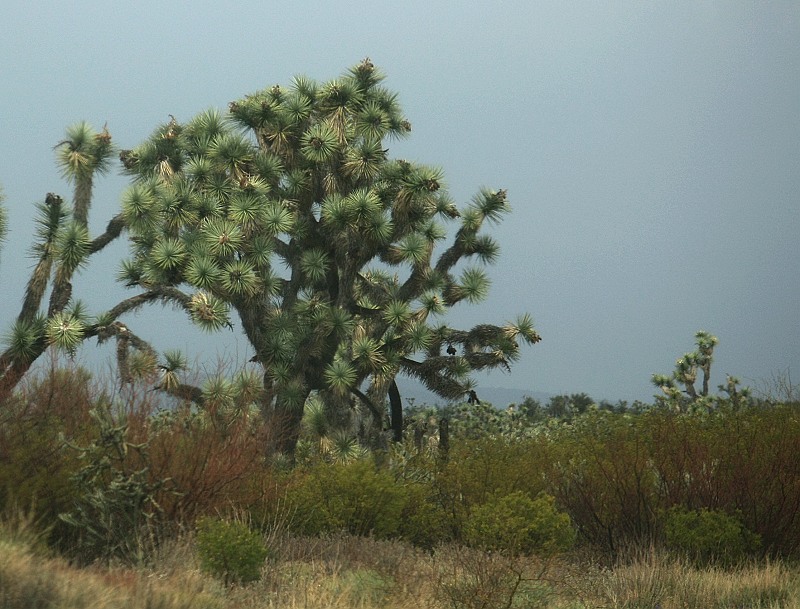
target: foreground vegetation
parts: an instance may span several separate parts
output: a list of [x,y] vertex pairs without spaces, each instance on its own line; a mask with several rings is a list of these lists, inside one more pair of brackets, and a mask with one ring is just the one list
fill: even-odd
[[272,559],[265,564],[256,582],[228,587],[202,572],[192,537],[187,535],[160,548],[146,567],[96,566],[80,569],[70,565],[63,559],[51,557],[6,524],[0,535],[0,607],[19,609],[54,607],[66,609],[125,609],[330,608],[475,608],[504,607],[601,608],[660,607],[666,609],[693,607],[712,609],[747,607],[769,609],[800,607],[800,576],[782,563],[750,564],[733,569],[710,567],[700,569],[680,559],[657,553],[642,554],[612,568],[604,568],[573,556],[545,563],[533,558],[512,558],[446,545],[429,554],[402,542],[341,535],[313,539],[272,535],[264,540],[272,549]]
[[0,508],[6,516],[0,537],[0,607],[536,607],[800,607],[797,560],[800,549],[800,408],[793,402],[717,399],[682,411],[664,405],[591,405],[581,396],[562,396],[544,407],[531,400],[499,410],[487,404],[462,404],[443,410],[421,408],[408,412],[405,442],[367,450],[357,438],[329,425],[323,410],[309,404],[293,464],[263,452],[269,428],[254,412],[225,409],[196,410],[185,404],[166,404],[146,388],[114,394],[81,369],[56,367],[28,380],[0,412]]

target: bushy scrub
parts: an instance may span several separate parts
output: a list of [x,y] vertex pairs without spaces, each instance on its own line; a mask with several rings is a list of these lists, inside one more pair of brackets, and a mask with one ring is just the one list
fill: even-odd
[[721,511],[704,509],[698,510],[688,510],[684,508],[674,508],[668,512],[665,524],[666,541],[669,548],[685,554],[691,559],[699,563],[719,562],[730,564],[739,562],[749,553],[757,549],[760,542],[758,536],[747,530],[739,520]]
[[152,475],[158,478],[169,479],[175,492],[160,493],[158,499],[166,518],[179,521],[185,519],[192,522],[201,515],[214,514],[235,505],[243,509],[250,509],[266,498],[267,489],[273,486],[272,471],[264,464],[264,452],[269,440],[265,426],[247,416],[242,416],[221,426],[206,412],[176,411],[159,413],[148,429]]
[[378,468],[370,458],[352,463],[346,464],[334,464],[320,463],[298,474],[297,482],[288,490],[288,503],[294,514],[293,524],[296,531],[306,534],[315,534],[338,531],[345,531],[357,535],[374,535],[380,538],[399,537],[403,527],[403,515],[409,500],[409,495],[405,486],[397,482],[390,472]]
[[243,522],[213,518],[203,518],[197,522],[197,550],[203,570],[222,579],[226,585],[230,583],[249,583],[260,579],[262,567],[268,555],[268,551],[260,534],[252,530]]
[[100,405],[90,413],[97,427],[98,436],[89,446],[71,446],[79,453],[83,466],[72,476],[78,493],[70,510],[59,515],[60,519],[75,530],[78,538],[72,550],[78,560],[88,563],[97,560],[120,559],[134,561],[143,558],[144,542],[152,541],[160,509],[154,495],[165,485],[166,481],[151,481],[149,474],[149,461],[146,443],[134,444],[129,441],[128,426],[123,417],[115,418],[109,405]]
[[432,481],[433,491],[439,505],[440,512],[446,515],[445,526],[451,539],[462,539],[465,522],[472,507],[482,504],[497,495],[505,495],[518,491],[533,497],[546,490],[545,470],[551,466],[551,459],[547,458],[548,452],[547,440],[543,438],[527,439],[523,441],[512,441],[500,438],[484,438],[476,440],[462,440],[455,442],[446,465],[438,471]]
[[470,544],[484,549],[501,551],[513,554],[529,554],[552,555],[569,549],[575,541],[575,533],[568,515],[558,510],[553,497],[542,493],[534,499],[522,492],[518,491],[507,495],[494,497],[485,503],[473,509],[465,528],[465,537]]
[[50,529],[49,542],[66,546],[74,542],[71,529],[58,521],[58,514],[68,509],[75,498],[76,490],[72,478],[81,465],[77,454],[65,445],[64,439],[79,440],[94,433],[95,427],[88,414],[97,402],[96,390],[88,373],[80,368],[55,368],[26,379],[15,394],[0,404],[0,511],[9,512],[20,509]]

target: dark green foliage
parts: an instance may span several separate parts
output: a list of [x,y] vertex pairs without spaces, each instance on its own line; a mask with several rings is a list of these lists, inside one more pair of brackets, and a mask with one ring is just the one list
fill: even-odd
[[760,547],[760,538],[746,529],[738,519],[718,510],[689,510],[677,507],[670,510],[665,520],[665,535],[668,548],[683,554],[692,560],[702,565],[710,563],[737,564]]
[[466,522],[472,509],[488,501],[495,496],[503,496],[519,490],[535,497],[547,487],[543,467],[551,456],[547,446],[540,437],[522,441],[508,441],[501,438],[484,438],[476,440],[461,440],[455,444],[447,461],[436,474],[433,482],[435,498],[445,518],[446,529],[449,539],[463,540]]
[[203,570],[223,580],[225,584],[236,583],[244,584],[256,581],[260,578],[263,565],[269,553],[260,534],[252,530],[243,522],[213,518],[203,518],[197,522],[197,550]]
[[507,495],[492,497],[489,501],[473,509],[466,523],[465,532],[466,541],[470,544],[483,549],[500,551],[512,554],[533,554],[548,556],[566,551],[574,544],[576,535],[568,515],[557,510],[553,496],[541,494],[534,499],[522,492],[517,491]]

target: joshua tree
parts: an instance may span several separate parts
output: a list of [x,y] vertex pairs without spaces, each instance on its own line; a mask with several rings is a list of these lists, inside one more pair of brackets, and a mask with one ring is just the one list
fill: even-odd
[[[253,349],[253,362],[262,368],[263,384],[253,396],[269,419],[285,426],[279,450],[293,452],[307,398],[316,391],[330,414],[343,416],[353,407],[366,410],[381,428],[387,395],[391,424],[396,438],[402,431],[402,409],[395,379],[399,372],[415,377],[440,396],[459,399],[474,388],[468,374],[475,370],[507,366],[519,356],[519,342],[537,343],[540,339],[528,314],[504,326],[483,324],[464,331],[448,326],[441,317],[459,302],[477,302],[486,296],[489,283],[483,269],[468,262],[492,263],[499,251],[492,237],[479,233],[485,224],[497,222],[509,210],[505,190],[483,190],[461,211],[443,189],[441,170],[389,157],[385,141],[406,136],[412,128],[400,111],[396,95],[382,86],[382,74],[366,59],[338,79],[323,84],[298,76],[287,89],[276,85],[230,104],[228,115],[211,109],[182,124],[173,118],[136,149],[123,151],[119,157],[134,183],[123,195],[121,215],[113,220],[104,238],[111,239],[118,222],[129,230],[132,256],[124,262],[118,279],[139,292],[89,324],[76,313],[63,313],[71,298],[56,297],[41,347],[51,341],[72,348],[87,336],[116,337],[123,376],[130,346],[154,357],[155,352],[116,319],[127,310],[154,301],[176,304],[206,331],[232,327],[230,315],[234,313]],[[72,222],[58,230],[59,239],[71,229],[82,246],[79,255],[68,256],[69,247],[60,247],[65,286],[74,267],[102,245],[86,237],[86,204],[77,201],[91,190],[91,175],[103,166],[98,161],[85,184],[75,171],[76,202]],[[173,353],[166,361],[161,389],[198,402],[235,395],[235,387],[221,382],[201,390],[176,381],[183,359]],[[449,245],[436,249],[447,237],[446,222],[458,223]],[[61,334],[53,331],[52,315],[61,315]],[[78,319],[73,327],[65,327],[64,319]]]
[[[28,283],[19,315],[7,337],[7,348],[0,356],[0,403],[5,399],[37,358],[52,344],[67,350],[74,350],[83,338],[96,334],[96,329],[86,328],[84,306],[78,301],[72,299],[72,278],[76,270],[93,254],[99,251],[120,234],[123,224],[121,216],[112,219],[104,233],[93,240],[89,238],[87,223],[94,177],[106,171],[113,154],[110,135],[106,129],[97,134],[87,123],[79,123],[67,129],[67,138],[56,146],[58,163],[65,178],[74,185],[74,203],[71,210],[59,195],[48,193],[43,204],[38,204],[37,235],[32,251],[37,261]],[[49,286],[51,290],[46,312],[42,311],[42,305]],[[126,311],[124,305],[119,313]]]
[[[699,398],[708,396],[711,364],[713,360],[713,351],[718,342],[718,338],[705,331],[699,331],[695,334],[697,350],[685,354],[676,361],[675,369],[671,376],[656,374],[652,376],[652,383],[664,392],[669,399],[680,399],[682,395],[678,385],[682,385],[686,394],[691,402],[696,402]],[[699,395],[695,387],[699,370],[703,372],[702,385]]]

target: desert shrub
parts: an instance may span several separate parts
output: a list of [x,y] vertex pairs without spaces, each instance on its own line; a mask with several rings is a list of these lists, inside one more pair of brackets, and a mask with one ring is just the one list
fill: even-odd
[[72,542],[71,529],[58,522],[58,514],[70,508],[76,492],[72,477],[80,466],[77,454],[67,448],[64,440],[80,440],[94,433],[95,427],[88,414],[95,405],[101,392],[87,371],[76,367],[61,368],[54,366],[23,380],[17,391],[0,406],[0,512],[23,510],[36,522],[43,523],[50,532],[49,544],[67,546]]
[[570,424],[553,429],[550,436],[552,465],[548,473],[548,492],[552,494],[570,515],[584,540],[612,554],[628,544],[648,544],[657,536],[658,485],[650,454],[650,444],[646,418],[642,415],[617,414],[606,411],[592,410],[574,418]]
[[554,497],[542,493],[534,499],[522,492],[517,491],[507,495],[494,497],[485,503],[473,509],[466,525],[466,539],[472,545],[488,550],[497,550],[512,554],[528,554],[551,555],[565,551],[571,547],[575,540],[575,533],[568,515],[557,510]]
[[529,558],[496,552],[486,552],[479,549],[447,544],[437,548],[433,555],[434,577],[433,596],[437,602],[436,606],[441,606],[453,609],[529,609],[551,606],[555,592],[547,582],[547,566],[539,564]]
[[377,468],[372,459],[364,459],[348,464],[319,463],[307,469],[296,472],[294,481],[287,490],[287,503],[293,514],[292,526],[296,532],[313,535],[329,532],[344,531],[357,535],[373,535],[379,538],[399,537],[403,529],[403,515],[409,503],[409,494],[406,486],[398,483],[388,470]]
[[761,536],[764,552],[777,556],[793,556],[800,550],[800,472],[800,408],[784,405],[764,405],[742,409],[723,404],[714,412],[689,414],[653,413],[648,416],[652,461],[659,483],[660,507],[665,509],[678,505],[736,513],[746,527]]
[[157,498],[167,520],[175,522],[193,522],[197,517],[225,511],[232,503],[242,509],[255,509],[274,494],[275,478],[265,462],[267,440],[265,427],[258,419],[243,415],[222,425],[204,413],[182,408],[178,410],[157,413],[151,420],[148,428],[149,452],[152,474],[155,479],[168,479],[171,484],[160,492]]
[[438,501],[430,483],[424,482],[406,482],[402,483],[406,495],[405,506],[401,515],[401,522],[398,535],[405,540],[420,548],[432,549],[440,543],[453,540],[449,526],[449,518]]
[[209,517],[204,517],[197,522],[197,549],[202,569],[207,572],[222,579],[226,585],[230,583],[248,583],[259,580],[261,574],[261,570],[269,553],[260,534],[251,530],[245,522]]
[[70,510],[59,515],[62,521],[74,528],[78,539],[72,552],[79,561],[86,562],[116,558],[131,561],[139,561],[154,532],[155,518],[161,510],[154,497],[165,481],[152,481],[150,477],[146,444],[134,444],[129,441],[127,423],[113,416],[110,405],[99,406],[90,413],[95,421],[98,431],[98,437],[88,446],[71,446],[80,456],[82,466],[73,476],[77,494]]
[[684,508],[672,508],[666,518],[665,527],[666,544],[670,549],[684,554],[693,561],[702,564],[717,562],[732,564],[742,561],[746,555],[757,549],[759,545],[759,537],[747,530],[738,519],[721,511],[704,509],[698,510],[688,510]]
[[462,540],[464,525],[471,508],[484,503],[492,497],[521,491],[533,497],[547,488],[546,472],[550,467],[550,445],[546,438],[537,438],[515,441],[499,438],[484,438],[476,440],[455,440],[446,464],[437,472],[432,481],[432,492],[438,505],[437,509],[445,518],[444,524],[449,539]]

